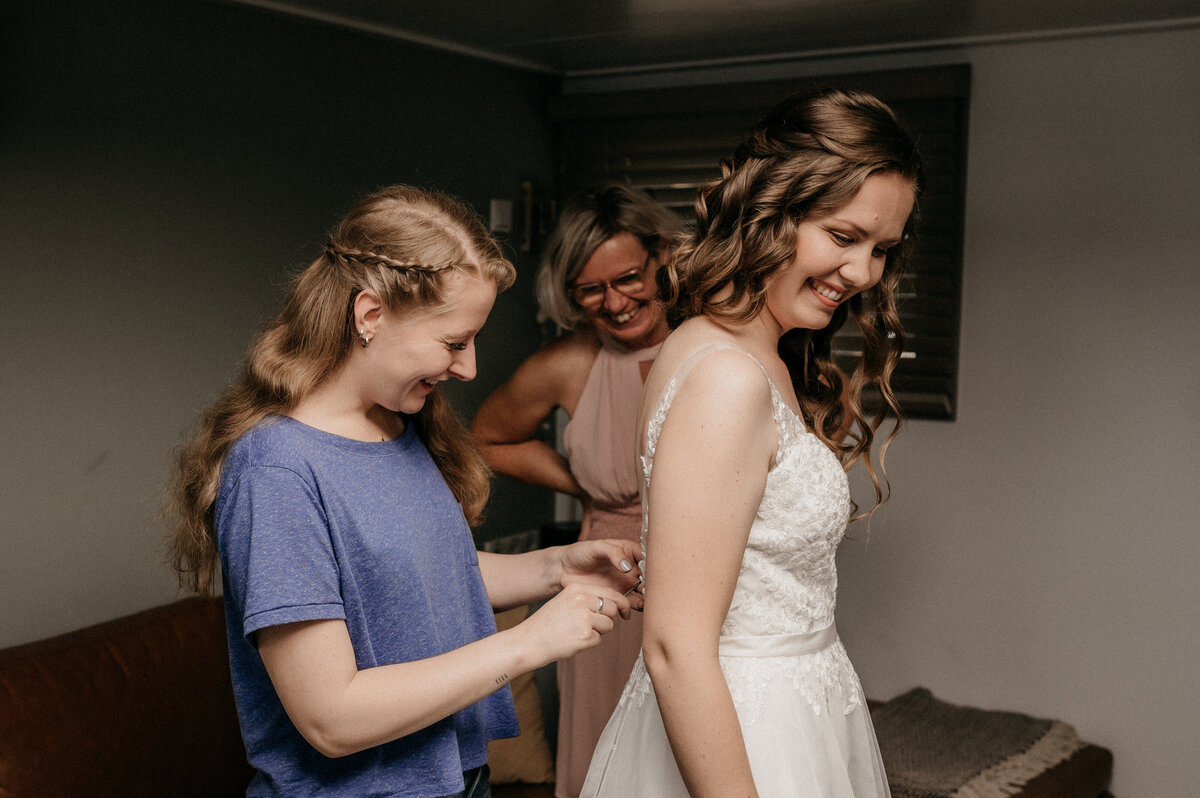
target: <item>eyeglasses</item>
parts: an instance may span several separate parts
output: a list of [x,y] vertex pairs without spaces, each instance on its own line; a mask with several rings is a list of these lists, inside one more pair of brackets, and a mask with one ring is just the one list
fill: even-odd
[[591,309],[599,306],[604,303],[609,288],[628,297],[634,297],[645,288],[645,274],[652,254],[647,252],[647,256],[642,266],[624,273],[609,281],[602,281],[577,284],[568,288],[569,295],[582,307]]

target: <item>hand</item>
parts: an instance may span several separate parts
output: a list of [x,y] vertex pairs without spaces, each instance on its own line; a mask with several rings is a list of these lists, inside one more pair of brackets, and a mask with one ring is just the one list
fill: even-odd
[[[606,587],[625,595],[629,598],[629,608],[641,611],[644,606],[644,600],[639,589],[643,581],[639,562],[642,556],[640,545],[632,541],[619,539],[599,539],[582,541],[558,548],[559,582],[563,587],[574,584]],[[631,615],[626,611],[621,613],[627,620]]]
[[569,657],[598,644],[602,635],[614,629],[616,614],[628,618],[630,610],[629,600],[617,592],[605,587],[575,583],[567,586],[514,630],[530,636],[529,644],[540,662],[544,664]]

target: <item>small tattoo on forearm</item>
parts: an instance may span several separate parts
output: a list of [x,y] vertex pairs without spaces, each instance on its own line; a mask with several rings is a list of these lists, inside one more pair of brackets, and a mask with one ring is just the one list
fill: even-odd
[[495,678],[495,685],[501,686],[506,683],[509,679],[507,672]]

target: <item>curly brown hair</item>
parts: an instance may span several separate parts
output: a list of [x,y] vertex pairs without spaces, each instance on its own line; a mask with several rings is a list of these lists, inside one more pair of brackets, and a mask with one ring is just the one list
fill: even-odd
[[[746,323],[763,309],[768,281],[795,259],[798,223],[805,218],[828,215],[853,199],[871,174],[892,171],[911,181],[916,194],[921,186],[922,166],[915,144],[888,106],[870,94],[853,90],[825,89],[792,97],[778,104],[758,123],[731,158],[721,161],[722,176],[705,184],[695,202],[697,223],[693,233],[683,241],[673,261],[658,272],[659,291],[672,326],[701,313],[730,324]],[[779,341],[779,353],[789,370],[805,422],[830,448],[839,453],[846,469],[862,458],[875,487],[876,508],[885,501],[886,474],[877,474],[870,455],[875,435],[889,411],[898,419],[879,451],[880,472],[886,450],[901,425],[901,411],[889,381],[903,349],[904,335],[897,307],[897,293],[917,216],[915,205],[901,244],[889,250],[880,282],[840,306],[825,329],[792,329]],[[831,339],[849,317],[855,318],[864,338],[863,354],[848,379],[834,363]],[[871,418],[865,417],[860,398],[868,385],[878,389],[884,402]]]
[[[267,415],[287,413],[339,368],[356,342],[353,315],[354,297],[371,288],[392,312],[438,306],[445,301],[445,275],[465,271],[492,280],[500,291],[511,286],[516,272],[473,211],[445,195],[406,186],[392,186],[370,195],[356,205],[334,231],[323,253],[293,278],[282,312],[262,330],[250,349],[241,374],[201,417],[198,432],[178,452],[169,511],[178,518],[170,546],[170,559],[183,585],[203,594],[212,590],[218,557],[214,512],[223,460],[234,443]],[[448,401],[436,390],[411,420],[472,525],[479,522],[489,491],[490,473]]]

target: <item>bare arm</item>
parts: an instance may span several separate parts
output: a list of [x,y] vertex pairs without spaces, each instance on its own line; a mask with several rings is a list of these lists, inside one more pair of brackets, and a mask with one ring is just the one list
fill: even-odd
[[650,487],[644,654],[676,761],[692,798],[750,798],[757,795],[736,712],[718,661],[719,632],[731,602],[750,527],[764,490],[767,472],[777,445],[768,386],[760,368],[744,356],[733,352],[712,354],[694,368],[675,397],[658,441]]
[[[567,546],[556,546],[516,555],[479,552],[478,556],[482,577],[493,608],[500,610],[531,603],[551,596],[571,584],[597,585],[624,594],[636,585],[640,571],[636,564],[641,557],[640,545],[634,541],[598,539],[578,542]],[[640,594],[632,594],[620,604],[620,614],[628,619],[630,609],[641,609],[642,601]]]
[[495,606],[515,606],[553,596],[542,608],[516,627],[431,658],[359,670],[345,621],[330,620],[285,624],[258,631],[257,647],[288,716],[308,742],[328,757],[343,756],[405,736],[478,701],[518,675],[598,644],[601,635],[611,630],[617,614],[628,619],[632,609],[642,609],[642,595],[625,591],[637,583],[640,547],[632,541],[593,540],[516,555],[478,553],[481,573]]
[[[339,757],[370,748],[417,731],[489,695],[516,676],[595,645],[612,628],[621,604],[621,594],[595,585],[571,584],[524,623],[443,654],[420,660],[359,670],[345,621],[337,620],[300,622],[266,628],[257,633],[258,650],[288,716],[306,740],[325,756]],[[602,614],[598,599],[605,598]]]
[[471,423],[472,437],[485,459],[495,471],[525,482],[583,498],[583,491],[570,473],[566,460],[553,447],[536,438],[539,427],[558,406],[572,413],[579,394],[582,390],[598,346],[586,332],[580,331],[545,347],[522,363],[513,375],[484,401]]

